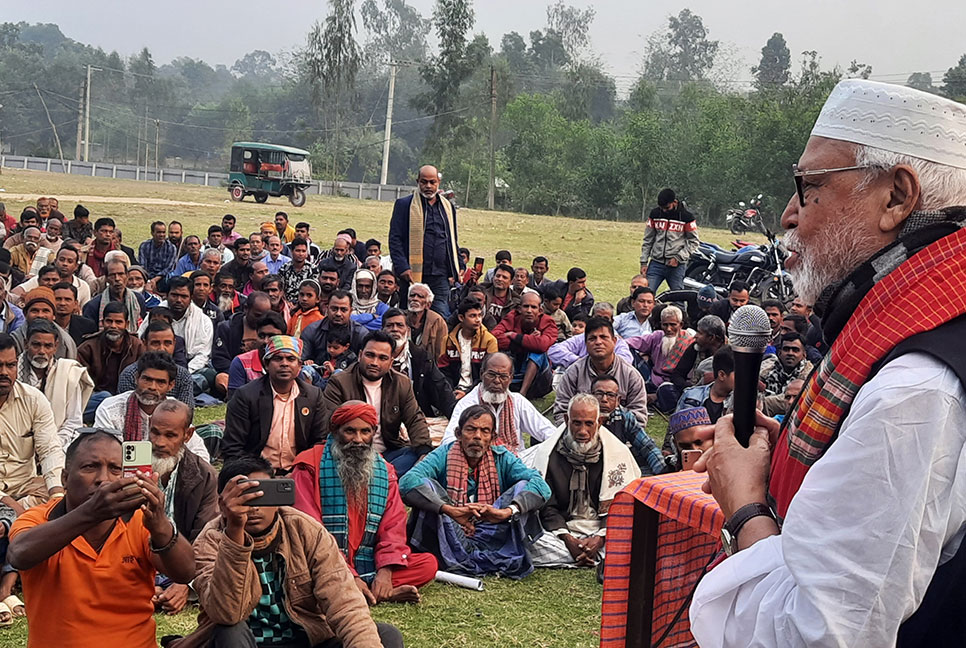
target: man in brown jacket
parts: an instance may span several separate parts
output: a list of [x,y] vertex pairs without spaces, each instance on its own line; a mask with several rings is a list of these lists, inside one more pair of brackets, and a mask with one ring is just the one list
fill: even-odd
[[[433,450],[427,423],[414,394],[411,381],[407,376],[391,369],[396,341],[383,330],[369,332],[364,340],[358,362],[330,378],[323,395],[325,411],[322,417],[327,426],[332,413],[345,402],[355,400],[366,402],[373,406],[379,414],[379,420],[372,447],[393,465],[397,475],[402,476],[424,455]],[[400,435],[400,424],[405,425],[408,439]]]
[[208,524],[194,543],[197,572],[193,585],[198,593],[201,610],[198,629],[191,635],[170,645],[176,648],[253,648],[267,644],[298,648],[379,648],[403,648],[402,636],[393,625],[373,623],[366,602],[332,536],[315,520],[291,507],[250,506],[247,502],[262,495],[257,480],[272,478],[273,466],[257,456],[227,461],[219,476],[221,516]]
[[122,369],[139,359],[143,352],[142,344],[136,334],[127,331],[128,315],[123,303],[113,301],[104,308],[102,329],[97,333],[91,334],[77,349],[77,360],[86,367],[90,376],[94,383],[94,391],[89,400],[83,416],[85,424],[93,423],[96,409],[104,399],[118,393],[118,378]]

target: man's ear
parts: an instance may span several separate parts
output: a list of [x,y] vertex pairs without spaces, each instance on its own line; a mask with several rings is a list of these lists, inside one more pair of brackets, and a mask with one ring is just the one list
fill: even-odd
[[189,425],[186,431],[185,436],[185,443],[187,443],[193,435],[195,430],[195,426],[191,425]]
[[891,232],[900,229],[908,216],[920,205],[921,193],[921,187],[918,176],[914,170],[908,165],[899,165],[890,171],[889,199],[884,211],[879,220],[879,229],[883,232]]

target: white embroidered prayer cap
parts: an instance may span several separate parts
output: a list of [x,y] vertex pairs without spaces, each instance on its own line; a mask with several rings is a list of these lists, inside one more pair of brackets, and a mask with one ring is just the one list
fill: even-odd
[[851,79],[839,82],[829,96],[813,128],[811,135],[861,144],[966,170],[966,105],[932,94],[906,87],[867,80]]

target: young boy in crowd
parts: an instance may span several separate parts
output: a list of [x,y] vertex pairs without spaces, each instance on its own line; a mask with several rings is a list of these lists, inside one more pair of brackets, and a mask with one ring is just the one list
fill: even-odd
[[571,337],[573,331],[573,327],[567,315],[561,308],[563,297],[554,291],[547,291],[543,298],[543,309],[545,313],[553,319],[557,326],[558,332],[557,343],[561,342]]
[[571,337],[583,336],[585,332],[587,317],[584,313],[578,313],[572,320],[571,324],[572,330]]
[[321,289],[319,283],[313,279],[305,279],[299,286],[297,302],[297,309],[291,313],[288,325],[288,335],[296,337],[300,337],[303,330],[313,323],[323,318],[319,308],[319,302]]
[[326,359],[321,363],[320,368],[321,382],[317,385],[324,390],[329,378],[336,373],[344,370],[358,359],[356,354],[350,350],[350,329],[347,327],[343,329],[333,329],[329,332],[326,349]]

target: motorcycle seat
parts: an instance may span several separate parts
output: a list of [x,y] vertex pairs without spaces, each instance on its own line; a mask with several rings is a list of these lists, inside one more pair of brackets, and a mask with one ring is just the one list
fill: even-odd
[[716,251],[714,255],[716,262],[720,264],[729,264],[737,261],[742,255],[741,251],[735,252]]

